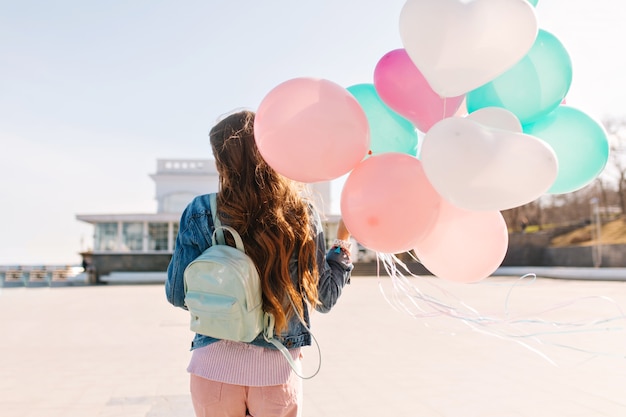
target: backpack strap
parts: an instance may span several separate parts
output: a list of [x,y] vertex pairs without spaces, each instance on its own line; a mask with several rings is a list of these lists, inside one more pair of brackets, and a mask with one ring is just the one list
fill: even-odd
[[[218,226],[214,231],[212,239],[215,242],[217,234],[218,240],[220,236],[224,239],[223,229],[230,232],[235,242],[235,247],[242,252],[246,253],[245,252],[243,241],[240,236],[236,230],[228,226]],[[225,243],[220,243],[225,245],[227,243],[223,242]]]
[[317,341],[310,329],[302,318],[297,312],[290,297],[288,297],[300,321],[309,333],[316,346],[318,354],[318,364],[317,368],[312,375],[306,376],[302,375],[298,370],[298,368],[287,348],[278,340],[274,336],[274,327],[275,321],[274,316],[270,313],[264,312],[264,318],[263,335],[266,342],[270,343],[276,347],[283,355],[288,362],[295,374],[302,379],[310,379],[316,376],[319,372],[321,368],[321,350]]
[[222,229],[223,228],[219,219],[217,215],[217,204],[216,193],[210,193],[210,210],[211,210],[214,227],[214,231],[212,237],[212,244],[216,244],[216,235],[217,237],[217,244],[225,245],[225,238]]

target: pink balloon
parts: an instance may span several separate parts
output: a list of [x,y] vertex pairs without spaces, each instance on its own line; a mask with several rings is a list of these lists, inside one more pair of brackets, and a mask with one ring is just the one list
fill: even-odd
[[507,227],[502,215],[499,211],[470,211],[456,207],[442,199],[434,226],[427,236],[418,242],[414,248],[416,254],[421,263],[432,273],[437,277],[451,281],[467,283],[479,281],[491,275],[501,264],[506,254],[508,245],[508,234]]
[[416,158],[404,153],[389,152],[372,156],[358,164],[346,179],[341,196],[341,211],[346,226],[356,240],[364,246],[375,251],[385,253],[400,253],[412,249],[419,240],[423,238],[431,227],[436,218],[441,198],[427,180],[420,161]]
[[422,74],[409,57],[404,49],[398,49],[389,52],[380,59],[374,71],[374,85],[381,99],[391,108],[414,123],[420,131],[427,132],[433,124],[456,113],[464,99],[465,95],[454,97],[442,98],[432,89]]
[[295,78],[282,83],[270,91],[262,101],[256,114],[254,129],[256,142],[260,152],[269,165],[282,175],[297,181],[310,183],[335,179],[349,172],[365,157],[369,149],[370,139],[367,117],[358,102],[351,93],[342,87],[328,80],[309,78]]

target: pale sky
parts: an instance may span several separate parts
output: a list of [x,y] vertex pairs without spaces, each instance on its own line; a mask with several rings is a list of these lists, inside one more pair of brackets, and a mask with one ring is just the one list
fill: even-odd
[[[218,116],[241,107],[255,110],[266,93],[281,82],[298,77],[324,78],[346,87],[361,83],[372,83],[374,66],[385,53],[402,47],[397,23],[404,0],[319,0],[307,2],[288,0],[247,1],[239,0],[113,0],[100,2],[79,0],[0,0],[0,251],[0,264],[79,264],[79,251],[91,245],[93,226],[75,220],[76,214],[155,213],[154,184],[148,175],[155,172],[157,158],[209,158],[208,131]],[[599,120],[606,116],[626,116],[626,61],[622,48],[626,33],[626,3],[610,0],[539,0],[536,10],[539,27],[550,32],[561,41],[572,58],[574,78],[566,102]]]

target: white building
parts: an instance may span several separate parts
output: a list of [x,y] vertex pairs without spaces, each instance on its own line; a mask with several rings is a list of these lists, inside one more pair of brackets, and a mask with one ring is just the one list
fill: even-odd
[[[113,273],[156,272],[163,273],[167,268],[174,246],[181,214],[188,203],[197,195],[218,191],[218,174],[213,159],[159,159],[157,163],[157,172],[149,176],[155,181],[157,206],[157,213],[123,214],[77,214],[76,219],[94,225],[94,250],[81,254],[93,269],[93,280],[98,281],[102,277]],[[327,239],[334,239],[339,215],[331,212],[333,200],[333,184],[328,182],[311,185],[313,193],[316,198],[316,206],[320,209]]]

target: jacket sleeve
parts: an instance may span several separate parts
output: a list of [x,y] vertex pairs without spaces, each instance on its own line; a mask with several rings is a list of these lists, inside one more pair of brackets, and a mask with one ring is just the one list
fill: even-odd
[[317,311],[324,313],[329,312],[336,303],[342,292],[345,285],[349,284],[353,265],[348,255],[338,248],[334,247],[327,251],[326,248],[325,238],[319,217],[319,215],[315,214],[315,226],[317,233],[315,238],[317,246],[317,261],[319,274],[318,295],[320,303],[315,307]]
[[198,218],[191,215],[190,205],[188,206],[182,214],[173,254],[168,267],[167,279],[165,283],[165,291],[168,302],[177,307],[186,308],[184,301],[185,297],[184,282],[184,271],[188,264],[200,255],[205,248],[206,243],[202,243],[205,239],[200,235],[199,228],[196,224]]

